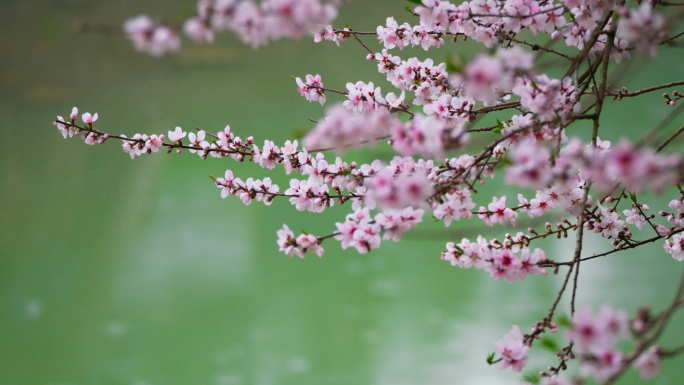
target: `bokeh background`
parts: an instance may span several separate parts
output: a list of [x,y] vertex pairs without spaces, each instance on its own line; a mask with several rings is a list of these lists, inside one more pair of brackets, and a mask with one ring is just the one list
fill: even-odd
[[[160,1],[4,0],[0,6],[0,187],[0,385],[67,384],[143,385],[338,384],[520,384],[522,375],[488,366],[484,358],[514,323],[525,329],[546,313],[560,284],[559,277],[535,277],[513,285],[491,279],[485,272],[455,269],[438,258],[445,243],[481,233],[494,238],[514,229],[466,228],[460,222],[447,229],[429,219],[400,243],[385,242],[381,248],[363,256],[329,241],[324,258],[290,259],[277,251],[275,232],[286,222],[292,228],[326,235],[350,208],[338,206],[321,214],[299,213],[283,199],[266,208],[257,202],[245,207],[237,198],[223,200],[208,175],[221,176],[228,167],[240,178],[269,176],[285,187],[288,177],[227,159],[202,161],[192,154],[144,156],[131,161],[116,140],[90,147],[78,139],[64,140],[51,123],[57,115],[67,116],[73,106],[99,114],[98,128],[111,133],[164,133],[177,126],[218,131],[229,123],[238,136],[281,142],[313,126],[306,118],[322,118],[325,109],[299,98],[290,75],[322,74],[324,85],[342,90],[346,82],[374,80],[386,93],[391,88],[353,39],[338,48],[330,42],[280,41],[255,51],[228,34],[219,35],[214,45],[196,45],[184,39],[182,52],[159,60],[137,52],[123,36],[74,33],[79,22],[119,26],[126,18],[144,13],[178,21],[194,12],[193,0]],[[669,301],[684,265],[673,260],[659,243],[582,265],[577,306],[611,303],[632,313],[641,303],[660,311]],[[608,103],[603,138],[614,140],[645,132],[671,111],[656,94],[640,99]],[[681,79],[681,51],[663,49],[657,62],[633,60],[620,86],[637,87]],[[356,1],[344,5],[336,23],[349,22],[354,29],[372,30],[390,15],[414,23],[401,1]],[[429,53],[436,60],[473,57],[476,45],[460,42]],[[681,384],[684,358],[664,362],[662,375],[651,384]],[[542,243],[551,259],[569,259],[575,239]],[[675,317],[662,341],[671,348],[684,342],[684,317]],[[384,144],[368,151],[346,153],[346,160],[391,159],[392,154]],[[526,371],[533,373],[556,361],[553,354],[536,348]],[[505,189],[493,182],[476,201],[483,205]],[[608,250],[609,245],[589,236],[588,252]],[[654,206],[677,196],[672,190],[659,197],[643,198]],[[473,149],[492,138],[490,133],[473,139]],[[632,370],[621,383],[643,383]],[[682,124],[677,118],[661,132],[661,137]],[[396,54],[427,57],[421,49]],[[374,49],[381,49],[371,38],[364,39]],[[566,299],[560,313],[569,313]],[[579,126],[573,134],[587,136]]]

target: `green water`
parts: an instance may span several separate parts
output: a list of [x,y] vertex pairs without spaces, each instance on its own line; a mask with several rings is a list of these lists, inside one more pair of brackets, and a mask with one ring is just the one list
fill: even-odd
[[[164,133],[178,125],[189,131],[196,126],[215,132],[229,123],[238,136],[282,142],[323,115],[323,109],[298,97],[290,75],[322,74],[325,86],[342,89],[347,81],[374,80],[386,90],[390,89],[353,40],[342,44],[282,41],[255,52],[225,34],[212,46],[197,46],[187,41],[181,54],[159,60],[135,52],[123,37],[72,33],[74,21],[120,24],[126,17],[146,12],[174,18],[192,13],[192,1],[87,1],[69,0],[3,1],[0,7],[0,130],[0,346],[0,385],[67,384],[183,385],[292,384],[519,384],[520,375],[486,366],[485,358],[513,323],[526,329],[547,311],[561,282],[540,276],[514,285],[491,280],[485,272],[455,269],[438,259],[445,242],[486,232],[487,237],[503,235],[501,229],[446,229],[428,221],[400,243],[385,242],[382,248],[364,256],[328,242],[324,258],[290,259],[277,251],[275,232],[284,224],[322,234],[331,232],[349,208],[337,207],[320,214],[300,213],[283,200],[268,208],[257,202],[245,207],[237,198],[223,200],[207,175],[220,176],[229,167],[241,178],[270,176],[283,187],[288,182],[286,176],[227,159],[200,161],[194,154],[145,156],[131,160],[114,140],[101,146],[86,146],[79,139],[64,140],[50,122],[58,115],[67,115],[72,106],[101,115],[97,127],[113,133]],[[649,302],[657,310],[666,305],[683,268],[656,244],[582,266],[578,305],[612,303],[633,313],[638,305]],[[610,140],[651,127],[669,109],[651,98],[652,109],[645,113],[638,100],[609,105]],[[356,1],[344,6],[339,20],[368,31],[390,14],[409,21],[402,1]],[[638,86],[676,79],[668,64],[682,59],[679,51],[662,53],[671,60],[648,74],[639,74],[630,85]],[[664,373],[653,384],[680,384],[684,358],[664,362]],[[682,314],[672,320],[663,344],[672,347],[684,342]],[[574,240],[544,244],[548,254],[557,261],[569,258]],[[536,371],[555,361],[553,354],[537,351],[527,368]],[[392,155],[381,146],[362,155],[362,160]],[[471,44],[448,45],[451,53],[467,52]],[[588,251],[606,251],[607,243],[589,244]],[[642,383],[631,370],[623,384]],[[426,54],[404,50],[399,56]],[[434,55],[440,61],[447,52]]]

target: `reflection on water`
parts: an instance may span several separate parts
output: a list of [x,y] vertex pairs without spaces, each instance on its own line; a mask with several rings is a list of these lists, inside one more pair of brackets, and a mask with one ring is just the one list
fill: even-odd
[[[83,111],[99,112],[101,127],[117,133],[164,132],[179,125],[187,129],[198,126],[217,131],[229,123],[238,134],[283,141],[299,128],[311,126],[306,117],[319,118],[324,110],[297,98],[290,76],[321,73],[327,84],[341,89],[346,82],[364,79],[386,84],[356,45],[314,45],[311,41],[277,43],[255,52],[224,35],[214,46],[187,46],[179,56],[156,60],[137,53],[120,37],[72,34],[68,20],[119,22],[127,16],[164,9],[179,16],[193,1],[151,2],[19,1],[4,1],[0,27],[5,54],[0,64],[0,119],[5,140],[0,142],[0,211],[0,384],[73,384],[178,385],[189,384],[518,384],[521,376],[487,367],[485,358],[514,322],[525,328],[546,312],[560,284],[558,279],[535,277],[515,285],[493,281],[482,272],[457,270],[438,260],[445,241],[463,237],[457,229],[442,237],[438,226],[426,222],[422,229],[431,235],[396,244],[389,242],[367,256],[329,244],[324,259],[289,259],[276,251],[275,233],[285,221],[294,229],[330,231],[346,211],[338,207],[318,216],[298,213],[284,201],[265,209],[256,202],[247,208],[235,199],[222,200],[207,175],[221,175],[228,166],[241,178],[271,176],[282,185],[287,178],[226,160],[202,162],[192,155],[143,157],[132,162],[114,142],[91,148],[77,140],[65,141],[53,130],[49,120],[77,105]],[[631,312],[642,302],[664,307],[681,267],[654,245],[642,253],[601,260],[582,268],[579,303],[595,305],[607,299]],[[369,29],[385,20],[383,8],[394,9],[396,18],[409,18],[395,2],[370,8],[360,1],[344,6],[342,19]],[[659,384],[676,384],[682,359],[666,363]],[[573,240],[546,249],[557,260],[567,259]],[[533,372],[553,361],[553,354],[539,352],[529,366]],[[673,327],[665,337],[684,341],[682,328]],[[648,117],[616,116],[649,124]],[[624,384],[640,382],[632,375]],[[681,316],[671,324],[683,325]]]

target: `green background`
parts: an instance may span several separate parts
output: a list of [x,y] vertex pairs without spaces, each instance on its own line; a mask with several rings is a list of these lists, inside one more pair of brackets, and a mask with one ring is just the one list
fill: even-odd
[[[196,45],[185,39],[181,53],[158,60],[137,52],[123,36],[73,33],[77,22],[119,25],[128,17],[144,13],[180,20],[193,13],[193,1],[156,1],[4,0],[0,6],[0,184],[0,385],[67,384],[185,385],[284,384],[520,384],[520,374],[488,367],[484,358],[515,323],[525,330],[546,313],[560,284],[559,277],[533,277],[513,285],[492,279],[482,271],[456,269],[438,258],[446,242],[483,233],[490,239],[513,229],[481,227],[478,221],[456,223],[447,229],[429,218],[400,243],[385,241],[380,249],[366,255],[341,250],[335,241],[327,241],[324,258],[290,259],[277,251],[275,232],[285,224],[321,235],[335,230],[334,221],[342,221],[350,207],[336,207],[321,214],[299,213],[284,199],[267,208],[257,201],[246,207],[234,196],[223,201],[208,175],[221,176],[228,167],[240,178],[269,176],[284,189],[289,179],[281,173],[226,159],[202,161],[192,154],[143,156],[132,161],[115,140],[96,146],[85,146],[80,139],[64,140],[51,123],[57,115],[68,115],[72,106],[99,114],[98,129],[113,133],[165,133],[177,126],[218,131],[229,123],[236,135],[281,143],[323,116],[324,108],[300,98],[289,75],[321,74],[325,86],[343,90],[346,82],[374,80],[386,93],[392,89],[355,41],[316,44],[310,39],[277,42],[255,51],[228,34],[221,34],[214,45]],[[641,303],[660,311],[669,301],[684,266],[666,254],[658,243],[581,265],[578,307],[610,302],[632,314]],[[608,103],[601,137],[613,140],[645,132],[670,110],[655,93],[642,99]],[[372,30],[390,15],[414,23],[399,1],[356,1],[343,5],[336,26],[346,21],[357,30]],[[629,86],[634,88],[681,79],[681,51],[662,49],[657,63],[638,61],[628,70]],[[475,44],[459,42],[429,53],[438,63],[453,55],[472,57]],[[681,384],[683,357],[663,363],[664,373],[651,384]],[[571,240],[540,243],[554,260],[568,260],[575,243]],[[684,342],[684,317],[677,315],[662,341],[671,348]],[[392,159],[385,145],[367,151],[346,153],[345,160]],[[534,372],[556,362],[554,354],[535,349],[527,369]],[[501,185],[492,182],[475,199],[478,204],[487,204],[493,194],[502,195]],[[586,252],[606,251],[611,246],[590,234]],[[662,197],[645,199],[658,211],[677,194],[667,190]],[[473,152],[493,134],[473,137]],[[642,383],[631,369],[622,384]],[[427,57],[420,48],[394,54]],[[365,42],[378,51],[381,47],[368,36]],[[635,235],[643,239],[652,236],[648,229]],[[568,313],[568,301],[562,301],[561,311]],[[572,134],[587,136],[580,126]],[[342,99],[329,94],[330,103]]]

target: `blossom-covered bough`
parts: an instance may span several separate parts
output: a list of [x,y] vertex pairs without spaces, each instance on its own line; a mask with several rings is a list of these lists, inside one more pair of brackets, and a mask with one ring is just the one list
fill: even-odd
[[[675,261],[684,261],[684,192],[681,188],[684,166],[680,157],[667,151],[684,126],[653,148],[653,131],[634,143],[625,138],[614,144],[599,138],[600,131],[615,129],[601,117],[604,104],[632,97],[659,99],[653,92],[684,86],[684,78],[636,91],[608,86],[610,69],[635,54],[657,58],[659,48],[680,46],[677,25],[682,16],[682,3],[581,0],[474,0],[456,5],[446,1],[424,0],[408,11],[415,17],[415,24],[400,24],[391,16],[373,32],[331,26],[339,2],[312,0],[265,0],[259,4],[249,0],[201,0],[197,15],[183,23],[184,33],[197,42],[212,42],[215,31],[232,30],[254,47],[282,38],[298,38],[311,31],[316,42],[331,41],[338,45],[351,38],[361,44],[366,59],[375,63],[394,89],[384,93],[379,85],[360,80],[346,84],[346,90],[325,88],[320,74],[295,79],[298,91],[306,100],[324,105],[332,92],[344,102],[331,106],[304,138],[277,145],[266,138],[261,146],[253,137],[240,138],[228,127],[215,134],[202,130],[187,133],[179,127],[165,135],[114,135],[95,128],[98,114],[72,112],[68,118],[58,117],[54,124],[65,138],[78,135],[91,145],[118,138],[131,158],[166,148],[168,153],[187,150],[203,159],[210,157],[248,161],[270,170],[280,167],[293,178],[285,189],[268,179],[241,179],[228,169],[223,178],[212,178],[224,198],[233,194],[249,205],[254,199],[268,205],[275,199],[286,198],[300,211],[321,212],[336,204],[349,206],[349,214],[326,235],[296,234],[285,224],[276,236],[279,250],[290,256],[324,255],[323,244],[334,240],[363,254],[377,248],[386,240],[400,241],[403,234],[419,224],[428,212],[447,226],[458,220],[483,221],[487,226],[516,224],[521,214],[539,218],[552,210],[564,216],[559,222],[488,240],[483,237],[450,241],[440,257],[456,267],[481,269],[497,280],[524,281],[529,275],[564,274],[563,284],[547,314],[526,332],[517,326],[497,344],[488,362],[520,372],[527,362],[530,348],[546,333],[556,333],[562,326],[568,344],[558,349],[558,362],[539,374],[543,384],[569,384],[590,377],[601,383],[614,383],[631,365],[646,379],[658,374],[661,359],[684,352],[684,346],[661,347],[658,340],[673,313],[684,306],[684,276],[669,307],[655,314],[643,306],[633,318],[606,305],[595,314],[587,307],[576,311],[575,295],[582,262],[659,241]],[[157,56],[180,49],[181,40],[172,26],[141,15],[125,23],[124,31],[139,50]],[[429,50],[470,38],[489,48],[461,66],[393,55],[411,45]],[[347,148],[372,145],[385,141],[397,154],[390,162],[349,163],[340,157]],[[577,240],[572,260],[556,261],[535,244],[538,239],[574,236]],[[499,172],[505,183],[535,193],[488,197],[478,195],[478,187]],[[589,255],[583,250],[584,232],[592,231],[611,241],[604,253]],[[548,77],[537,68],[541,57],[555,56],[566,70],[561,78]],[[652,208],[638,200],[643,193],[670,194],[668,206]],[[571,317],[567,325],[560,325],[556,309],[564,295],[570,299]],[[468,144],[473,135],[489,135],[491,142],[479,150]],[[543,43],[528,42],[518,35],[526,29],[534,35],[549,35]],[[674,89],[661,97],[674,108],[683,95]],[[562,373],[575,358],[580,374],[572,379]],[[590,122],[589,142],[579,140],[582,121]],[[616,346],[620,340],[634,340],[634,350],[625,353]],[[362,39],[372,34],[382,46],[375,50]]]

